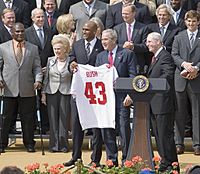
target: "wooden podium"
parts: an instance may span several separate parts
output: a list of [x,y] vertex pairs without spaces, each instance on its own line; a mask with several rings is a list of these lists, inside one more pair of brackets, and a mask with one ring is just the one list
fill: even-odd
[[143,160],[145,160],[151,169],[154,169],[154,164],[152,160],[153,159],[153,155],[151,139],[150,130],[150,107],[149,103],[151,99],[154,95],[156,93],[161,93],[165,91],[170,88],[168,83],[166,79],[160,78],[155,78],[157,79],[151,78],[149,80],[149,87],[147,91],[143,92],[138,92],[133,89],[133,87],[132,83],[133,79],[131,78],[118,78],[114,87],[115,91],[118,93],[125,93],[130,95],[134,103],[134,112],[133,125],[129,147],[127,158],[127,160],[131,160],[133,157],[138,155],[142,157]]

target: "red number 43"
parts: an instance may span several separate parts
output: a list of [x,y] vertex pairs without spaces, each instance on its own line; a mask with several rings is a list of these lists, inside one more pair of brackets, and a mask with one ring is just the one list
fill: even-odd
[[86,82],[85,91],[85,93],[84,93],[87,98],[89,99],[89,103],[92,104],[96,104],[105,105],[107,102],[107,97],[105,91],[106,93],[105,88],[105,84],[102,82],[97,82],[94,84],[94,88],[95,88],[99,90],[99,95],[102,97],[97,98],[93,91],[93,86],[92,82]]

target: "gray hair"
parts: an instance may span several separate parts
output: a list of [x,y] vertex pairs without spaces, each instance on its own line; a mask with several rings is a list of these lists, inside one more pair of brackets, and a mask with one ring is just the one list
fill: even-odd
[[147,35],[149,36],[146,37],[150,37],[154,40],[159,41],[162,43],[162,38],[160,33],[157,32],[153,32]]
[[39,8],[36,8],[32,10],[31,13],[31,17],[34,17],[37,12],[41,12],[44,13],[44,11],[43,10]]
[[173,12],[171,6],[170,6],[166,4],[162,4],[159,6],[158,7],[156,10],[156,16],[158,16],[159,11],[162,9],[166,9],[167,13],[171,16],[173,15]]
[[107,29],[103,31],[102,34],[102,35],[106,33],[108,34],[110,39],[113,40],[115,40],[116,42],[117,38],[117,32],[115,30],[111,29]]

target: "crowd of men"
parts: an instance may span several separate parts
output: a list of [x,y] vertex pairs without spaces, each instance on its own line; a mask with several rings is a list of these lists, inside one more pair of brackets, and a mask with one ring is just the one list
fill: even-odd
[[[119,77],[128,77],[132,78],[141,73],[152,78],[166,78],[170,86],[170,90],[163,94],[156,94],[150,103],[152,128],[155,135],[159,153],[162,159],[159,171],[163,172],[172,168],[172,162],[178,161],[177,154],[183,154],[185,130],[188,126],[192,134],[194,155],[200,155],[200,79],[199,75],[200,63],[200,33],[199,29],[200,15],[199,10],[200,0],[149,0],[145,5],[138,0],[123,0],[110,5],[108,0],[38,0],[0,0],[0,11],[1,15],[0,28],[0,66],[1,70],[0,81],[1,93],[4,88],[4,107],[3,111],[4,117],[1,131],[0,152],[3,153],[8,144],[8,132],[14,132],[16,118],[19,113],[22,122],[23,136],[23,141],[28,152],[34,152],[34,125],[35,99],[34,89],[41,89],[42,79],[42,74],[45,70],[48,57],[53,55],[51,43],[53,35],[58,34],[56,27],[57,18],[61,15],[69,13],[73,15],[75,26],[76,40],[74,40],[71,49],[69,70],[73,73],[79,64],[98,66],[108,63],[116,67]],[[93,135],[93,150],[90,161],[100,166],[103,141],[106,146],[107,158],[113,161],[114,165],[118,166],[118,158],[116,140],[116,135],[120,134],[122,145],[122,164],[126,161],[131,132],[130,123],[130,111],[129,106],[134,103],[128,95],[116,94],[116,129],[92,129]],[[76,99],[71,99],[71,121],[73,145],[73,151],[71,160],[63,164],[71,167],[81,156],[81,148],[84,136],[78,115]],[[41,103],[42,128],[44,134],[49,128],[46,106]],[[98,24],[91,20],[92,17],[97,17],[107,30],[101,31],[101,36],[97,38]],[[155,7],[154,12],[151,7],[152,2]],[[23,42],[19,47],[18,42]]]

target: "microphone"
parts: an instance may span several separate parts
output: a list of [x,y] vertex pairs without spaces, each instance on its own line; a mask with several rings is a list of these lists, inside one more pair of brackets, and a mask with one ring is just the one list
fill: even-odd
[[140,65],[136,65],[136,74],[139,75],[140,73]]
[[148,65],[145,65],[144,68],[144,75],[146,75],[148,71]]

